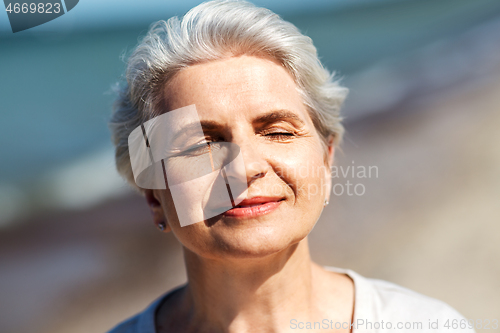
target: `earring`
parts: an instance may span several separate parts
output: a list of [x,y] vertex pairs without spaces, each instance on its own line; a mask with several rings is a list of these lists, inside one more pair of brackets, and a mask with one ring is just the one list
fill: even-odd
[[160,222],[158,225],[158,227],[160,231],[164,231],[166,228],[166,223],[164,222]]
[[325,199],[324,203],[324,207],[326,207],[329,203],[328,199]]

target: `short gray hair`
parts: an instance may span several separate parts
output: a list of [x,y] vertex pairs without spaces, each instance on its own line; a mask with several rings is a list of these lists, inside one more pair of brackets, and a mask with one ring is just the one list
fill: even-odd
[[118,95],[109,124],[116,150],[115,154],[117,170],[132,186],[142,192],[135,183],[131,166],[128,145],[128,137],[131,131],[146,121],[163,113],[168,102],[162,91],[167,83],[182,69],[195,64],[223,58],[229,55],[252,55],[269,57],[282,64],[294,78],[300,94],[325,147],[331,136],[335,145],[340,143],[344,130],[341,123],[340,108],[347,94],[347,89],[340,86],[331,73],[323,67],[317,56],[317,52],[310,38],[304,35],[292,24],[282,19],[270,10],[257,7],[245,1],[225,0],[216,0],[203,3],[193,8],[180,19],[173,17],[166,21],[159,21],[151,25],[147,34],[139,43],[129,58],[126,71],[126,82],[117,88]]

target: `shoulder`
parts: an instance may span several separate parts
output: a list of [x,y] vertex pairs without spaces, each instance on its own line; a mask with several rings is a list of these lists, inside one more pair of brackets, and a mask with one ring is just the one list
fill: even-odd
[[119,324],[106,333],[156,333],[155,322],[155,315],[157,310],[164,301],[174,292],[179,288],[177,288],[162,296],[149,305],[146,309],[132,317],[126,320]]
[[[465,318],[453,308],[442,301],[429,297],[393,283],[376,279],[366,278],[350,270],[328,267],[325,268],[346,274],[354,281],[355,291],[354,323],[358,328],[357,332],[383,332],[401,328],[406,332],[442,332],[453,333],[457,332],[470,333],[474,332],[473,328],[469,328]],[[459,328],[461,323],[464,328]]]
[[[374,279],[366,279],[373,286],[373,297],[378,313],[381,318],[385,318],[402,321],[412,321],[421,322],[424,328],[431,326],[438,328],[437,332],[445,331],[462,332],[462,330],[455,330],[451,329],[453,321],[460,321],[465,319],[459,312],[444,302],[424,295],[390,282]],[[463,330],[463,332],[473,332],[473,330]],[[437,326],[432,324],[437,322]]]
[[140,332],[138,326],[139,319],[141,315],[142,314],[138,314],[134,316],[119,324],[109,331],[107,332],[110,333],[136,333]]

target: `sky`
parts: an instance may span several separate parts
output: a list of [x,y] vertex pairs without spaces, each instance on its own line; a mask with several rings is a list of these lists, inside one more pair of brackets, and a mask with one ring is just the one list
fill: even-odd
[[[180,1],[162,0],[150,0],[146,1],[132,0],[81,0],[73,10],[54,20],[28,30],[16,33],[19,36],[48,31],[67,30],[94,29],[114,27],[122,27],[128,25],[136,25],[146,21],[150,22],[154,20],[163,19],[176,15],[182,15],[191,8],[203,1],[197,0],[184,0]],[[354,6],[369,2],[391,2],[403,0],[280,0],[256,0],[252,2],[258,6],[266,7],[281,15],[303,13],[308,10],[312,12],[349,6]],[[13,36],[9,23],[7,13],[3,10],[0,16],[0,36],[5,37]]]

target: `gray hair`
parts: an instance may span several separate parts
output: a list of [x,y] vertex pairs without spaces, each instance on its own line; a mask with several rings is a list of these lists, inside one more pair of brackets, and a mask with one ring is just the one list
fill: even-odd
[[335,145],[340,143],[344,130],[341,123],[340,108],[347,94],[347,89],[340,85],[318,59],[317,52],[310,38],[304,35],[292,24],[281,19],[278,15],[267,9],[257,7],[245,1],[225,0],[216,0],[203,3],[193,8],[180,20],[176,17],[152,24],[147,34],[140,42],[129,58],[126,73],[126,83],[117,88],[118,95],[109,124],[116,150],[115,154],[117,170],[132,186],[142,192],[135,183],[131,166],[128,145],[128,137],[131,131],[146,121],[163,113],[168,102],[162,91],[175,74],[182,69],[195,64],[223,58],[228,56],[251,55],[270,57],[282,64],[294,78],[301,96],[325,148],[331,136]]

